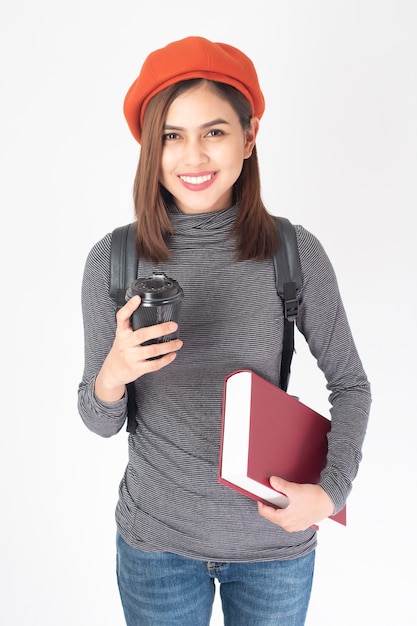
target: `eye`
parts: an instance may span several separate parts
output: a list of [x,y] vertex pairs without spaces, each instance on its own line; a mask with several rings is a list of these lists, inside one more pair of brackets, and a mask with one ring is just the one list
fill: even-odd
[[214,137],[221,136],[224,134],[223,131],[222,131],[218,129],[211,129],[207,134],[206,136],[210,137]]
[[180,138],[178,134],[174,132],[169,132],[171,133],[167,133],[162,136],[162,140],[163,142],[170,141]]

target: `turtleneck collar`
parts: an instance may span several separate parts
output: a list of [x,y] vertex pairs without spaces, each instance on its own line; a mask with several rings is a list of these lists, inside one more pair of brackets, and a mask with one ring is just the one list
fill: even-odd
[[[188,243],[193,242],[197,244],[205,243],[209,244],[223,242],[231,240],[231,231],[237,215],[238,209],[236,205],[229,208],[213,212],[193,215],[182,213],[174,204],[168,209],[171,222],[174,229],[174,235],[170,240],[169,245],[176,248]],[[229,242],[234,245],[233,241]]]

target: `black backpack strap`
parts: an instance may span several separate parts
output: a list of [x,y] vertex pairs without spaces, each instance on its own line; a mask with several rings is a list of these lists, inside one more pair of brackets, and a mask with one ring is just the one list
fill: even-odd
[[137,277],[137,269],[138,261],[136,253],[136,236],[137,224],[136,222],[116,228],[112,233],[111,244],[110,273],[110,285],[109,292],[110,296],[118,308],[125,304],[125,295],[126,291],[131,284]]
[[[116,305],[117,309],[121,308],[125,303],[125,295],[126,291],[137,277],[137,272],[138,260],[136,252],[136,236],[137,224],[135,222],[117,228],[112,232],[111,245],[110,272],[110,283],[109,292],[110,296]],[[134,382],[127,383],[127,426],[126,430],[130,433],[135,433],[137,424],[136,421],[136,414],[135,391]]]
[[136,432],[137,425],[136,416],[136,402],[135,400],[136,396],[136,392],[133,380],[126,385],[127,401],[127,420],[126,431],[133,434]]
[[279,234],[280,242],[273,258],[277,293],[283,299],[284,317],[284,331],[280,378],[280,386],[285,392],[288,387],[292,358],[294,350],[294,322],[298,313],[298,292],[302,286],[302,276],[295,230],[289,219],[281,217],[274,217]]

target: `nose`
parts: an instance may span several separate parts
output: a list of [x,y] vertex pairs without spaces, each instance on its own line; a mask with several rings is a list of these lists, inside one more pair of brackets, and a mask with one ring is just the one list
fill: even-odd
[[203,164],[207,164],[209,161],[209,157],[204,149],[202,142],[198,139],[190,139],[185,142],[183,156],[184,164],[188,166],[197,166]]

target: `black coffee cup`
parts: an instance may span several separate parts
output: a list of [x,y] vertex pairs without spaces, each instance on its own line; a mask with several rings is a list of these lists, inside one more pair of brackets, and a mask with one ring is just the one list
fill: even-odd
[[[137,310],[135,310],[131,317],[131,321],[133,330],[169,321],[174,321],[179,324],[182,302],[184,296],[183,291],[177,281],[169,277],[163,272],[154,271],[150,277],[136,279],[127,291],[125,297],[126,301],[136,295],[141,296],[141,302]],[[178,330],[170,334],[145,342],[143,345],[166,342],[178,337]]]

